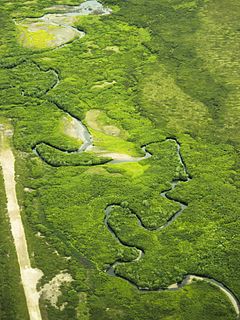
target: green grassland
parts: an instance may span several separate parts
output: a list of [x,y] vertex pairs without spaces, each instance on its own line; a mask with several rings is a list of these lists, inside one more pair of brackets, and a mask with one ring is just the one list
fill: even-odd
[[[240,301],[239,214],[240,203],[239,184],[240,167],[239,156],[239,110],[240,106],[239,87],[239,23],[240,7],[237,0],[188,1],[182,0],[104,0],[105,4],[113,8],[113,13],[107,17],[89,16],[79,18],[75,27],[86,32],[86,36],[58,49],[28,49],[21,46],[19,35],[13,20],[41,16],[50,5],[67,4],[63,1],[1,1],[0,8],[1,33],[0,52],[0,115],[10,119],[14,128],[13,144],[15,148],[18,194],[28,239],[32,263],[45,273],[39,286],[47,282],[62,270],[67,270],[75,280],[72,284],[63,287],[59,305],[67,301],[65,309],[60,311],[41,298],[42,319],[127,320],[232,320],[237,317],[227,297],[217,288],[208,283],[199,281],[175,291],[140,291],[131,283],[151,289],[165,289],[173,283],[180,282],[188,274],[196,274],[216,279],[230,289]],[[152,157],[136,163],[113,164],[93,153],[75,154],[80,142],[64,133],[62,122],[65,112],[80,120],[89,128],[97,147],[110,152],[125,153],[132,156],[143,156],[141,146],[146,145]],[[6,312],[5,319],[16,319],[10,312],[17,312],[20,319],[27,319],[22,291],[4,290],[5,297],[0,296],[0,312]],[[162,191],[170,189],[172,180],[183,180],[168,196],[188,205],[181,215],[165,230],[153,230],[160,227],[180,209],[177,202],[159,196]],[[104,222],[106,206],[117,203],[119,209],[112,213],[109,222],[121,242],[110,233]],[[177,139],[181,145],[181,153],[191,178],[189,183],[177,156],[176,144],[169,137]],[[105,270],[116,261],[123,261],[116,268],[117,277],[110,276]],[[9,275],[1,272],[1,281],[14,288],[18,286],[18,280],[7,282]],[[4,251],[6,223],[1,225],[1,247]],[[101,111],[96,119],[88,119],[93,109]],[[145,251],[143,258],[136,262],[139,247]],[[9,265],[9,259],[2,254],[1,265]],[[136,213],[143,223],[144,229],[137,222]],[[78,1],[68,1],[68,4],[77,5]],[[60,81],[56,87],[57,75]]]

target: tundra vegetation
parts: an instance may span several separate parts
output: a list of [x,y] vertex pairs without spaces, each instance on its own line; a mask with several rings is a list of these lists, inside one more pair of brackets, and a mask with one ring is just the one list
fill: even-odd
[[[68,272],[74,280],[61,286],[62,294],[54,306],[42,296],[41,305],[43,319],[130,320],[181,320],[236,320],[236,313],[227,296],[215,286],[202,281],[196,281],[177,290],[165,290],[173,284],[181,282],[187,274],[195,274],[215,279],[223,284],[240,300],[239,214],[240,202],[239,185],[240,167],[239,156],[240,92],[239,31],[240,5],[237,0],[127,0],[103,0],[104,5],[112,9],[112,15],[98,15],[80,16],[74,20],[74,27],[85,34],[60,47],[47,46],[52,37],[46,28],[38,34],[33,43],[23,26],[18,28],[22,20],[38,18],[61,5],[80,5],[76,0],[12,1],[2,0],[0,6],[1,35],[0,52],[0,115],[11,122],[14,128],[13,145],[16,159],[17,191],[27,235],[32,265],[42,270],[44,275],[39,284],[39,289],[61,272]],[[27,319],[24,297],[19,284],[19,273],[4,208],[5,198],[1,181],[1,205],[0,260],[1,266],[0,281],[0,319]],[[65,120],[66,114],[82,121],[93,137],[94,149],[85,153],[76,153],[82,142],[67,133]],[[118,153],[142,158],[144,144],[153,157],[137,162],[112,164],[104,154]],[[179,209],[179,205],[171,199],[187,204],[187,208],[168,228],[160,229]],[[192,179],[186,183],[186,176],[177,154],[176,144],[167,138],[174,138],[180,143],[182,157]],[[105,209],[112,204],[118,205],[109,218],[109,223],[117,238],[109,230],[105,222]],[[159,195],[170,188],[173,180],[182,180],[166,199]],[[116,261],[123,261],[116,268],[116,277],[105,272]],[[137,248],[141,248],[145,254],[139,261]],[[143,223],[145,229],[137,223],[136,213]],[[137,287],[148,288],[143,293]]]

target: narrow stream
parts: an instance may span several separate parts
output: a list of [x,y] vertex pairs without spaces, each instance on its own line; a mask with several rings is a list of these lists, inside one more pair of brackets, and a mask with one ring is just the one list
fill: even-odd
[[[110,276],[120,277],[121,278],[137,288],[139,291],[150,292],[163,291],[167,290],[169,291],[178,290],[187,285],[191,284],[194,280],[203,281],[210,283],[218,288],[225,293],[231,302],[238,317],[240,313],[240,305],[238,300],[234,293],[223,284],[214,279],[198,275],[186,275],[181,283],[172,284],[168,288],[164,289],[160,288],[159,289],[143,288],[139,286],[134,282],[130,280],[125,277],[116,274],[115,270],[117,265],[136,262],[144,257],[144,249],[131,245],[131,246],[121,240],[116,233],[109,223],[109,219],[112,211],[118,207],[123,208],[119,205],[109,205],[105,210],[105,214],[104,223],[116,241],[121,244],[128,247],[137,249],[139,253],[136,259],[126,262],[117,260],[112,264],[109,267],[106,271]],[[167,138],[166,141],[174,141],[177,146],[177,155],[186,175],[186,180],[181,179],[173,180],[171,183],[171,188],[161,192],[160,197],[161,196],[177,203],[181,207],[174,215],[169,218],[165,224],[159,227],[154,229],[148,228],[144,225],[140,217],[131,211],[136,216],[139,225],[145,229],[150,231],[157,230],[162,230],[170,226],[184,211],[187,207],[187,204],[181,202],[174,199],[167,194],[172,191],[173,191],[180,182],[188,182],[192,179],[188,171],[185,163],[182,156],[181,151],[181,146],[177,139],[173,138]]]
[[[82,145],[79,147],[78,151],[65,151],[69,154],[81,153],[94,150],[94,143],[93,138],[88,129],[82,122],[82,121],[75,117],[74,115],[67,111],[60,105],[52,101],[50,102],[63,111],[68,117],[72,119],[76,133],[76,137],[82,141]],[[133,157],[126,154],[112,153],[106,151],[98,155],[100,156],[112,158],[108,163],[115,164],[123,163],[138,162],[151,157],[152,155],[146,149],[147,145],[141,146],[144,156],[140,157]],[[47,95],[47,93],[54,89],[59,85],[60,81],[59,73],[55,69],[51,68],[45,71],[40,65],[35,62],[33,62],[41,72],[51,72],[55,75],[56,80],[52,87],[47,90],[44,95]],[[41,156],[37,151],[37,146],[41,143],[37,143],[33,148],[33,152],[37,155],[44,161],[44,160]]]
[[[157,228],[151,229],[153,228],[147,228],[143,223],[140,217],[133,212],[137,219],[139,225],[145,229],[150,231],[157,230],[162,230],[166,228],[174,222],[183,212],[186,209],[187,205],[179,201],[175,200],[168,196],[168,192],[172,191],[177,187],[178,183],[183,181],[187,182],[191,180],[191,178],[188,172],[180,151],[180,145],[177,139],[168,138],[164,141],[174,141],[177,146],[177,154],[180,162],[183,168],[187,178],[186,180],[176,180],[172,181],[170,188],[161,192],[160,196],[171,200],[180,205],[180,209],[172,216],[169,218],[165,224]],[[115,232],[109,223],[109,218],[113,210],[118,207],[123,208],[119,205],[109,205],[105,210],[105,215],[104,222],[106,226],[116,240],[123,245],[136,248],[139,252],[138,257],[134,260],[128,262],[138,261],[145,255],[143,249],[134,246],[130,246],[124,243],[120,240]],[[108,274],[116,276],[115,269],[116,266],[123,263],[127,263],[127,262],[115,261],[107,270]],[[138,289],[142,289],[139,286]]]

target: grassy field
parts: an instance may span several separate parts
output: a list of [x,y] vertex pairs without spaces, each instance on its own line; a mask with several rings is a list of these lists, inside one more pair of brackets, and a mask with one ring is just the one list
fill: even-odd
[[[237,0],[188,1],[184,0],[105,0],[104,4],[114,9],[112,15],[79,17],[75,22],[75,27],[87,35],[60,48],[41,47],[40,39],[35,47],[23,47],[15,23],[24,18],[41,16],[53,5],[66,4],[63,0],[53,1],[1,1],[0,8],[1,33],[0,54],[0,115],[9,119],[14,127],[13,145],[15,150],[19,202],[21,206],[33,264],[44,272],[39,288],[65,269],[74,277],[73,283],[63,286],[59,304],[66,303],[65,309],[61,311],[42,298],[41,307],[44,320],[102,320],[161,320],[232,320],[237,317],[227,297],[217,288],[206,282],[195,282],[176,291],[140,292],[130,281],[141,287],[152,289],[164,289],[176,282],[181,282],[187,274],[195,274],[216,279],[230,289],[240,301],[239,240],[239,179],[240,171],[239,152],[240,64],[238,47],[240,6]],[[136,163],[111,164],[93,152],[78,154],[72,152],[78,149],[80,143],[64,131],[63,122],[66,112],[80,120],[88,127],[97,148],[109,153],[116,152],[140,158],[143,154],[141,146],[146,145],[152,157]],[[11,287],[0,296],[0,318],[7,319],[27,319],[22,291],[15,290],[19,283],[15,257],[11,246],[11,259],[1,256],[1,274],[1,282]],[[176,202],[159,196],[161,192],[171,188],[171,182],[177,179],[184,180],[184,171],[177,155],[176,145],[169,137],[176,138],[180,143],[183,160],[192,179],[188,182],[180,182],[168,196],[188,205],[182,215],[165,230],[150,231],[164,225],[179,209]],[[111,216],[110,223],[121,243],[111,234],[104,223],[105,209],[110,203],[122,206]],[[1,251],[11,241],[6,221],[1,224]],[[119,277],[109,276],[105,270],[116,261],[127,262],[116,267]],[[146,252],[143,258],[134,262],[139,246]],[[16,278],[8,278],[10,260]],[[146,228],[139,226],[133,212],[138,215]],[[67,4],[78,5],[77,1],[71,0]],[[35,147],[41,158],[32,151]]]

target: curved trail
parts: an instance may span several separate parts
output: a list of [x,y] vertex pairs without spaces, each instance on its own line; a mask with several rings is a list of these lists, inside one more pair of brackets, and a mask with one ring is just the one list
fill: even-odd
[[[194,280],[199,280],[207,282],[219,288],[230,300],[238,317],[240,313],[240,309],[239,302],[233,292],[215,279],[197,275],[186,275],[181,283],[171,285],[166,289],[151,290],[150,288],[141,288],[135,283],[125,278],[120,276],[115,273],[115,267],[120,264],[136,262],[143,258],[144,254],[144,249],[135,246],[131,246],[121,240],[109,223],[109,218],[114,208],[121,207],[120,205],[110,204],[105,210],[105,215],[104,222],[106,226],[111,233],[115,240],[125,246],[138,249],[139,254],[137,258],[128,262],[116,261],[108,268],[107,273],[112,276],[120,277],[134,286],[140,291],[151,292],[149,291],[178,290],[184,286],[190,284]],[[21,262],[22,256],[20,256],[17,247],[19,240],[14,235],[14,239],[18,256],[23,284],[27,300],[32,295],[31,301],[35,299],[35,306],[28,302],[28,306],[31,320],[42,320],[38,304],[39,294],[36,290],[36,284],[31,288],[27,282],[28,278],[33,270],[30,265],[27,249],[26,239],[25,241],[23,250],[26,260],[23,267]],[[177,148],[177,155],[186,175],[186,180],[177,179],[171,182],[171,188],[162,192],[160,196],[168,199],[180,205],[180,209],[163,225],[155,229],[150,229],[145,227],[140,217],[136,213],[135,215],[140,226],[150,231],[157,230],[162,230],[170,226],[183,212],[187,208],[187,204],[173,199],[168,193],[176,188],[176,187],[180,181],[188,183],[191,179],[181,154],[181,146],[176,138],[167,138],[166,141],[175,141]],[[93,139],[86,126],[72,114],[64,109],[61,105],[55,102],[51,101],[54,105],[66,113],[74,121],[78,136],[83,142],[80,148],[75,152],[65,151],[69,153],[82,153],[91,150],[94,146]],[[128,155],[111,153],[112,160],[108,162],[112,164],[119,163],[139,162],[152,156],[146,149],[148,145],[146,145],[141,147],[145,155],[142,157],[132,157]],[[10,159],[9,157],[8,164],[4,159],[3,154],[0,155],[0,159],[3,169],[4,179],[11,179],[11,183],[15,189],[14,170],[14,157],[10,149],[8,151]],[[72,29],[82,38],[86,33],[80,31],[76,28],[61,23],[57,23],[51,19],[51,14],[39,18],[50,25],[57,25]],[[54,85],[45,91],[44,96],[50,91],[57,87],[60,82],[59,74],[58,71],[52,68],[45,70],[35,62],[31,61],[42,71],[47,72],[52,72],[56,78]],[[17,203],[17,199],[15,199],[15,209],[18,216],[18,220],[21,219],[19,208]],[[36,148],[41,142],[33,146],[33,150],[44,162],[45,160],[37,153]],[[12,176],[9,178],[6,168],[10,166]],[[7,190],[7,184],[5,181],[5,186],[8,199],[12,191]],[[62,44],[51,50],[56,50],[68,44],[67,42],[66,44]],[[22,234],[24,236],[24,230],[22,225]],[[16,198],[16,193],[11,195]],[[73,12],[68,14],[70,15],[76,14]],[[75,41],[77,39],[73,39],[71,42]],[[9,216],[11,212],[9,208]],[[28,270],[28,276],[26,274]]]

